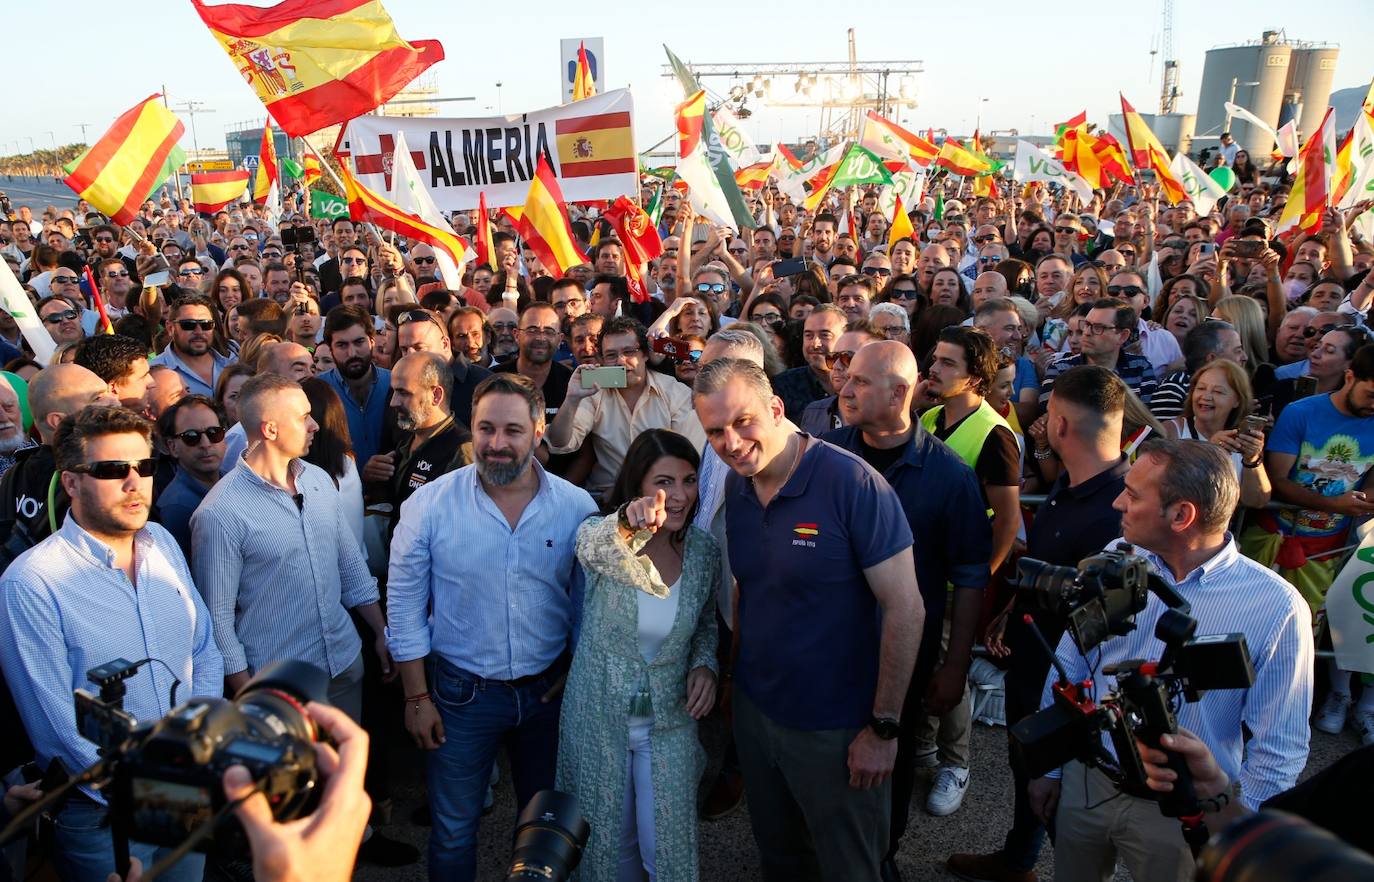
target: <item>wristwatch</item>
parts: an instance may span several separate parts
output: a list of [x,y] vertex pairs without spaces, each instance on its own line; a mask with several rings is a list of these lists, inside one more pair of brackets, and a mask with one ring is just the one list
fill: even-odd
[[873,716],[870,720],[868,725],[881,740],[892,740],[898,738],[900,731],[900,724],[896,718]]

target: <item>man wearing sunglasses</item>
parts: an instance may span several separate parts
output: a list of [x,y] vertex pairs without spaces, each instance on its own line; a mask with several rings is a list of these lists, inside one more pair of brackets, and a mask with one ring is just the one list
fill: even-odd
[[192,554],[190,518],[209,490],[219,481],[221,464],[226,453],[224,417],[221,410],[210,397],[199,395],[187,395],[173,404],[161,414],[157,422],[158,432],[176,464],[176,474],[169,484],[156,498],[155,518],[176,540],[189,562]]
[[[223,695],[223,662],[213,636],[211,618],[174,540],[162,527],[148,523],[154,470],[148,421],[119,407],[90,407],[62,421],[52,441],[62,488],[71,500],[71,511],[59,530],[6,570],[3,590],[8,613],[0,618],[0,659],[39,762],[45,767],[56,758],[70,771],[88,768],[100,759],[97,746],[79,735],[71,709],[71,690],[89,687],[86,671],[116,658],[143,658],[151,653],[161,662],[127,682],[123,708],[140,720],[159,720],[173,708],[173,680],[182,683],[177,699]],[[63,879],[103,879],[115,869],[112,836],[106,823],[107,798],[97,790],[74,790],[57,815],[55,846]],[[191,854],[178,861],[162,878],[189,882],[203,877],[204,856]],[[130,853],[147,868],[170,854],[171,849],[131,841]]]
[[[108,385],[86,368],[71,364],[52,365],[40,372],[29,385],[28,397],[33,423],[40,440],[39,446],[16,451],[14,466],[5,471],[0,483],[0,564],[7,565],[20,553],[49,536],[66,515],[70,503],[56,478],[56,468],[52,440],[57,427],[63,418],[89,405],[118,406],[118,401],[109,391]],[[49,517],[49,490],[54,509]]]
[[1149,297],[1144,278],[1134,271],[1117,272],[1110,277],[1107,293],[1110,297],[1123,299],[1136,311],[1137,319],[1135,339],[1130,345],[1130,350],[1138,352],[1148,358],[1158,376],[1163,377],[1167,372],[1167,367],[1183,359],[1182,349],[1173,334],[1163,327],[1153,326],[1146,320]]
[[150,364],[163,365],[175,371],[184,381],[190,394],[212,396],[220,374],[231,361],[229,357],[218,352],[213,347],[216,324],[212,302],[202,295],[187,295],[177,302],[170,313],[168,322],[169,344]]
[[[60,268],[53,274],[52,281],[54,294],[40,302],[38,309],[40,321],[56,343],[60,344],[77,342],[85,336],[82,326],[82,312],[67,297],[67,288],[71,287],[71,292],[79,295],[75,273],[65,268]],[[73,280],[70,284],[64,280],[69,278]]]
[[109,258],[101,261],[95,271],[97,283],[111,322],[123,316],[128,312],[127,299],[129,294],[133,289],[133,282],[136,278],[126,266],[121,258]]

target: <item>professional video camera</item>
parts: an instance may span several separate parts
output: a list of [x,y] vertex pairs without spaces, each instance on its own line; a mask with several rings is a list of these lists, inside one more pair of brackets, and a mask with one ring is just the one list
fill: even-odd
[[[1122,636],[1136,629],[1135,616],[1145,609],[1151,592],[1168,607],[1158,618],[1154,634],[1165,646],[1159,661],[1131,660],[1105,667],[1102,673],[1115,678],[1115,690],[1098,701],[1092,679],[1074,684],[1029,615],[1025,619],[1060,676],[1054,687],[1054,703],[1013,726],[1010,735],[1029,775],[1036,778],[1075,759],[1101,770],[1122,792],[1159,802],[1162,815],[1180,818],[1188,844],[1197,853],[1208,837],[1184,759],[1171,753],[1169,766],[1179,777],[1171,793],[1163,794],[1149,789],[1136,739],[1154,748],[1160,749],[1160,735],[1177,733],[1177,712],[1183,700],[1195,703],[1209,689],[1248,688],[1256,676],[1243,633],[1194,637],[1197,625],[1188,605],[1128,544],[1082,560],[1077,568],[1055,566],[1033,559],[1020,559],[1017,587],[1034,598],[1041,608],[1063,619],[1079,652],[1085,655],[1113,636]],[[1113,750],[1105,748],[1103,735],[1109,736]]]
[[[223,773],[232,765],[244,765],[279,821],[291,820],[311,813],[318,801],[320,780],[313,744],[325,737],[305,711],[305,703],[327,698],[328,674],[300,660],[276,662],[262,669],[233,699],[194,697],[160,720],[141,723],[123,709],[124,683],[152,658],[133,663],[118,659],[88,671],[87,678],[99,688],[99,696],[82,689],[75,690],[76,721],[81,735],[101,747],[101,760],[23,811],[0,836],[0,844],[25,827],[29,820],[61,799],[71,787],[84,784],[101,789],[107,796],[116,867],[122,878],[129,869],[129,838],[175,849],[157,868],[148,868],[145,878],[153,877],[193,849],[208,851],[221,846],[229,854],[242,855],[248,848],[245,833],[231,813],[236,804],[227,801],[222,788]],[[177,681],[173,684],[170,704],[176,705]]]

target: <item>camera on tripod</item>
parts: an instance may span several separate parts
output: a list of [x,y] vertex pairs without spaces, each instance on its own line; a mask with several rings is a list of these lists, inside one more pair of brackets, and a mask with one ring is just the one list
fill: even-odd
[[[1075,684],[1028,615],[1025,619],[1059,674],[1052,705],[1018,722],[1011,730],[1014,747],[1031,777],[1038,777],[1075,759],[1101,770],[1122,792],[1159,802],[1163,815],[1183,819],[1185,836],[1196,850],[1206,838],[1190,777],[1182,758],[1170,753],[1170,768],[1180,775],[1171,793],[1163,794],[1150,790],[1136,739],[1158,749],[1160,736],[1178,732],[1177,713],[1184,700],[1196,703],[1206,690],[1248,688],[1256,676],[1243,633],[1194,637],[1197,625],[1187,602],[1152,570],[1149,563],[1126,544],[1082,560],[1076,569],[1024,558],[1020,561],[1017,588],[1034,599],[1038,607],[1063,619],[1078,651],[1084,655],[1113,637],[1134,632],[1137,615],[1145,610],[1151,593],[1167,606],[1158,619],[1153,633],[1165,646],[1158,661],[1135,659],[1104,667],[1102,673],[1115,679],[1114,691],[1097,700],[1091,678]],[[1105,748],[1103,736],[1110,738],[1112,750]]]

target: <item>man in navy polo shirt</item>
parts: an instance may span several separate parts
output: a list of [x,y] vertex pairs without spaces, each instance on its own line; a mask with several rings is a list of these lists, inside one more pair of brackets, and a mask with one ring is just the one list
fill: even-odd
[[764,880],[877,879],[889,837],[890,777],[896,757],[902,707],[922,634],[924,611],[917,587],[911,533],[897,496],[881,475],[855,455],[792,429],[763,369],[749,361],[721,358],[701,368],[694,385],[694,405],[713,449],[731,469],[724,491],[731,566],[739,587],[735,637],[737,652],[734,730]]
[[[978,478],[957,454],[911,418],[911,402],[919,377],[917,362],[909,347],[893,340],[864,345],[854,356],[839,394],[839,407],[846,427],[823,435],[824,439],[857,455],[882,474],[897,493],[915,541],[916,574],[925,612],[925,628],[915,669],[906,696],[893,782],[890,840],[881,871],[884,882],[901,879],[894,859],[907,825],[917,762],[915,751],[916,730],[923,713],[939,716],[959,704],[964,694],[985,586],[989,583],[992,533]],[[953,587],[948,650],[937,668],[949,586]]]

